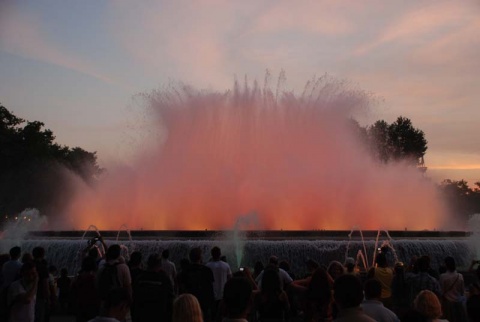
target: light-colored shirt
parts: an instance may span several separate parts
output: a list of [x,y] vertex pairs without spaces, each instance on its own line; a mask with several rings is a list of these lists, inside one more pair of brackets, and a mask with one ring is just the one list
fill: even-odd
[[220,260],[216,261],[211,261],[205,264],[212,270],[214,277],[213,287],[215,300],[223,300],[223,290],[226,283],[228,279],[228,277],[232,275],[231,269],[228,263],[227,263]]
[[176,269],[175,264],[167,259],[163,258],[161,260],[161,267],[162,269],[167,275],[170,279],[173,287],[175,285]]
[[[9,321],[14,322],[33,322],[34,320],[35,310],[36,296],[28,303],[21,301],[16,300],[17,296],[27,293],[27,289],[23,283],[21,279],[12,283],[9,288],[8,293],[8,303],[11,308],[10,312]],[[33,288],[33,285],[29,286]]]
[[365,300],[361,305],[364,313],[374,319],[378,322],[400,322],[400,321],[396,314],[384,306],[382,302],[377,300]]
[[22,266],[22,263],[18,260],[9,260],[4,264],[2,268],[3,282],[0,289],[2,289],[7,287],[18,278],[19,278],[19,273]]
[[[293,281],[289,274],[284,270],[280,268],[279,269],[279,274],[282,290],[284,287],[284,286],[289,284]],[[264,271],[262,271],[257,277],[255,280],[255,281],[260,289],[261,289],[261,285]]]
[[465,291],[464,286],[464,282],[463,275],[455,271],[453,272],[448,272],[441,274],[439,280],[442,293],[447,300],[451,302],[459,302]]
[[359,307],[353,307],[355,308],[342,309],[341,308],[339,312],[336,319],[335,318],[334,322],[376,322],[374,319],[365,314],[361,308]]

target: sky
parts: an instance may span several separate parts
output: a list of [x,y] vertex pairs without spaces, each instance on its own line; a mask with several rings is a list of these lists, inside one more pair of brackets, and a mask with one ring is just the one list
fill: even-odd
[[472,183],[480,180],[480,90],[480,18],[480,2],[471,0],[451,1],[389,1],[379,0],[357,1],[147,1],[20,1],[0,0],[0,103],[18,116],[28,120],[40,120],[55,133],[58,143],[96,151],[101,165],[107,167],[110,162],[127,159],[133,143],[129,138],[144,116],[136,104],[134,95],[151,91],[174,81],[181,81],[196,87],[223,91],[232,87],[234,77],[263,80],[267,69],[275,76],[283,69],[287,76],[286,87],[300,92],[311,77],[327,74],[338,79],[344,79],[379,98],[378,102],[361,122],[366,125],[382,118],[391,124],[400,115],[411,119],[414,126],[424,131],[428,142],[428,149],[425,159],[429,176],[438,181],[448,178],[456,180],[465,179]]

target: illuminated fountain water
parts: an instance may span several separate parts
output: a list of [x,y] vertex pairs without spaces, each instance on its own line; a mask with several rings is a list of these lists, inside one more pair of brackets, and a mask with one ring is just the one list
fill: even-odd
[[[356,253],[357,260],[368,266],[369,254],[375,254],[379,241],[379,235],[371,240],[364,240],[362,231],[358,229],[362,240],[352,240],[352,234],[340,240],[303,240],[301,234],[298,238],[283,240],[245,239],[240,214],[256,212],[255,229],[274,230],[308,230],[349,229],[354,226],[377,231],[378,228],[420,230],[446,227],[447,217],[433,182],[425,179],[419,171],[402,163],[380,164],[372,158],[368,148],[359,138],[352,117],[364,116],[372,101],[371,95],[345,82],[323,77],[311,80],[299,94],[292,91],[282,91],[284,76],[279,77],[279,86],[272,91],[268,74],[263,85],[235,83],[234,88],[227,92],[201,91],[182,85],[174,85],[136,97],[147,107],[142,111],[150,123],[140,124],[135,128],[144,128],[150,140],[139,145],[148,147],[137,153],[130,166],[108,166],[109,172],[96,187],[82,187],[66,213],[68,226],[80,230],[94,222],[96,229],[118,231],[117,240],[128,248],[142,251],[146,255],[169,247],[172,260],[177,263],[195,246],[201,247],[207,257],[212,246],[219,245],[227,258],[235,259],[231,266],[251,265],[258,260],[265,260],[272,254],[289,260],[294,271],[304,271],[304,260],[310,257],[324,264],[332,260],[344,261],[343,254]],[[405,261],[414,255],[427,254],[432,256],[433,264],[447,255],[455,256],[460,267],[471,259],[471,251],[465,240],[389,240],[381,246],[392,247],[398,260]],[[230,230],[235,224],[234,235],[205,240],[134,240],[129,231],[144,228],[162,230]],[[71,265],[79,248],[86,246],[83,240],[31,240],[24,241],[26,251],[37,245],[46,247],[48,256],[60,267]],[[118,239],[121,231],[127,232],[128,241]]]
[[96,188],[87,187],[79,192],[68,212],[68,222],[79,228],[93,223],[102,229],[112,229],[126,223],[130,229],[189,230],[223,230],[232,228],[240,215],[253,211],[257,213],[259,229],[275,230],[348,229],[354,225],[367,229],[404,229],[429,229],[445,227],[446,214],[433,183],[425,179],[417,169],[402,163],[379,164],[371,155],[369,148],[359,137],[352,118],[367,115],[373,96],[346,82],[333,79],[327,76],[309,81],[301,93],[283,90],[284,75],[280,75],[278,87],[272,91],[268,74],[264,84],[236,83],[231,91],[223,92],[197,90],[185,85],[173,85],[137,96],[149,123],[137,124],[136,129],[143,128],[149,140],[139,143],[146,149],[137,152],[131,166],[109,166],[108,174]]

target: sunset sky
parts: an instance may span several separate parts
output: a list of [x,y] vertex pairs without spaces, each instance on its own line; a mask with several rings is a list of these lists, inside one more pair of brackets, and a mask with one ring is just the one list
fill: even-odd
[[391,124],[400,115],[410,118],[414,125],[425,132],[429,147],[425,159],[429,175],[437,181],[447,178],[480,182],[480,2],[472,0],[450,1],[280,1],[18,1],[0,0],[0,103],[18,116],[28,120],[40,120],[55,133],[58,143],[97,152],[102,166],[108,167],[109,162],[123,160],[130,149],[129,132],[135,131],[135,119],[143,117],[132,99],[133,94],[151,91],[171,81],[182,81],[196,87],[223,91],[231,87],[234,77],[263,80],[267,68],[276,76],[283,68],[287,76],[287,87],[300,93],[307,80],[326,73],[338,79],[345,79],[378,97],[379,101],[363,121],[364,126],[382,118]]

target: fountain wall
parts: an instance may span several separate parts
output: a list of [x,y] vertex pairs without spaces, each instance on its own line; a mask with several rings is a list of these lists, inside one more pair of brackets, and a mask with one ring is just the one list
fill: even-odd
[[[202,247],[205,262],[209,257],[212,246],[219,246],[234,270],[241,266],[253,267],[255,261],[267,262],[269,256],[275,255],[290,262],[292,270],[299,275],[305,273],[305,260],[312,259],[326,265],[333,260],[344,262],[346,255],[355,258],[359,250],[363,252],[364,247],[362,241],[328,240],[241,240],[239,255],[239,243],[229,240],[134,240],[118,242],[126,246],[128,252],[141,251],[145,260],[151,253],[159,253],[167,247],[170,251],[170,259],[179,267],[180,259],[188,257],[189,250],[193,247]],[[411,239],[390,241],[395,251],[399,261],[408,262],[413,256],[428,255],[432,258],[431,266],[437,268],[446,256],[454,256],[458,267],[467,267],[474,256],[474,251],[468,240],[457,239],[447,240],[433,240]],[[45,247],[48,262],[60,268],[66,267],[72,275],[80,266],[78,252],[86,247],[86,240],[36,239],[21,241],[22,251],[30,251],[37,246]],[[373,240],[365,241],[367,253],[366,258],[370,264],[377,245]],[[391,265],[394,260],[393,252],[388,255]],[[237,258],[240,254],[242,259],[239,263]],[[107,245],[115,242],[107,240]],[[2,243],[9,243],[6,239]]]

